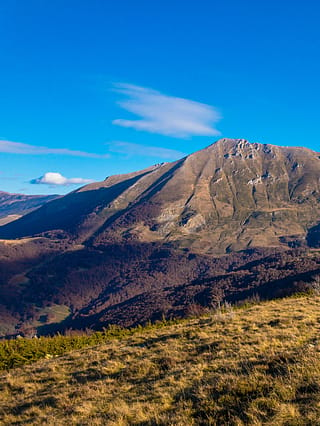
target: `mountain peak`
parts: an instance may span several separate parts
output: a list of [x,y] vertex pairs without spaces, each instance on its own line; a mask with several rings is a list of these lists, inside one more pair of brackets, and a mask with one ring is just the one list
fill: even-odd
[[[161,318],[161,312],[173,313],[180,312],[192,301],[210,300],[212,288],[222,285],[231,298],[241,293],[247,297],[259,285],[263,294],[276,294],[286,288],[290,279],[293,287],[304,275],[319,273],[319,262],[307,248],[320,248],[320,154],[307,149],[252,143],[244,139],[224,139],[173,163],[166,163],[128,174],[112,176],[104,181],[91,184],[57,199],[11,223],[0,227],[0,238],[40,237],[0,243],[2,254],[2,280],[8,284],[0,285],[0,300],[7,300],[8,312],[20,305],[21,294],[29,305],[21,307],[21,318],[27,318],[39,303],[46,307],[48,302],[70,307],[73,311],[69,321],[62,326],[83,327],[115,321],[123,325],[131,325],[149,319]],[[257,277],[256,269],[265,253],[277,253],[267,258]],[[282,266],[288,259],[289,247],[293,251],[286,272]],[[12,263],[12,258],[7,261],[7,253],[19,260]],[[271,282],[274,287],[267,291],[266,282]],[[12,317],[8,316],[7,323],[14,324]],[[19,292],[12,298],[12,288]],[[308,253],[299,260],[299,253]]]
[[217,146],[220,145],[237,146],[241,147],[247,144],[251,145],[251,144],[248,140],[239,138],[221,138],[212,144],[211,146],[213,145]]
[[105,181],[93,183],[50,203],[10,225],[0,228],[2,238],[22,237],[50,231],[63,230],[75,241],[87,244],[104,245],[113,242],[121,243],[129,240],[151,242],[167,241],[198,252],[220,254],[230,251],[237,251],[252,247],[280,247],[287,244],[305,244],[308,230],[319,222],[320,214],[320,155],[310,150],[249,142],[245,139],[222,138],[208,147],[175,162],[152,166],[137,172],[109,177]]
[[233,155],[240,154],[246,152],[254,152],[260,150],[269,151],[272,145],[261,144],[256,142],[252,143],[245,139],[221,138],[205,148],[202,151],[213,153],[217,155],[223,155],[228,154]]

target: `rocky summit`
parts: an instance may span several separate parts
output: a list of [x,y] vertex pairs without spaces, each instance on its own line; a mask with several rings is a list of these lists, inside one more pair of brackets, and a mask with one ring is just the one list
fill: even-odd
[[[283,147],[268,144],[250,143],[243,139],[222,139],[205,148],[175,162],[158,164],[139,172],[107,177],[104,181],[90,184],[48,203],[19,219],[0,227],[1,248],[0,257],[2,266],[0,292],[3,300],[2,317],[13,319],[16,329],[27,326],[49,331],[48,325],[75,327],[92,326],[96,327],[112,322],[130,325],[156,318],[164,314],[181,315],[193,305],[204,307],[211,303],[218,287],[226,299],[237,299],[261,292],[264,297],[274,296],[303,282],[312,280],[320,271],[319,255],[317,250],[320,246],[320,154],[305,148]],[[51,307],[47,313],[44,306]]]
[[105,181],[88,185],[44,206],[31,214],[0,229],[1,238],[18,238],[42,234],[49,231],[62,232],[65,237],[75,242],[95,246],[102,246],[111,242],[137,241],[142,242],[174,242],[176,246],[198,252],[218,255],[254,247],[301,246],[307,242],[316,243],[309,235],[320,220],[320,154],[305,148],[284,147],[254,143],[241,139],[222,139],[206,148],[173,163],[164,163],[136,173],[108,177]]

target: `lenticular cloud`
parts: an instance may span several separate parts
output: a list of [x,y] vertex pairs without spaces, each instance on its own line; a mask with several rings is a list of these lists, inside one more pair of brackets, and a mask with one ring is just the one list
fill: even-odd
[[120,107],[142,118],[137,120],[119,119],[114,120],[113,124],[121,126],[163,135],[184,138],[194,136],[216,136],[221,133],[214,126],[221,118],[217,109],[209,105],[182,98],[174,97],[166,95],[154,90],[133,85],[125,84],[114,84],[115,91],[126,96],[127,100],[118,102]]

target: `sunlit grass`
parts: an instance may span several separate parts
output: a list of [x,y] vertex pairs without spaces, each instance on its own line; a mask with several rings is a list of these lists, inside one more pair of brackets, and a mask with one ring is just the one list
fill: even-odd
[[[6,425],[21,424],[142,425],[320,425],[320,296],[307,296],[302,298],[292,298],[261,303],[239,310],[230,308],[222,312],[216,312],[200,318],[186,320],[166,325],[150,326],[129,331],[119,330],[112,336],[104,336],[105,341],[87,342],[90,347],[70,351],[62,356],[41,360],[33,364],[1,373],[0,423]],[[39,338],[38,345],[47,340]],[[69,339],[59,335],[56,339]]]

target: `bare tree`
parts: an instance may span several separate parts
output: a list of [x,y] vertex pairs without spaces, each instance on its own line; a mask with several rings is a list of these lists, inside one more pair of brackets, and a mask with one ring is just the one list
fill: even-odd
[[213,287],[210,292],[211,304],[214,309],[221,309],[221,303],[223,300],[225,296],[224,290],[222,288],[218,287]]
[[311,284],[311,288],[313,292],[317,295],[320,295],[320,275],[317,275],[314,279],[312,283]]

